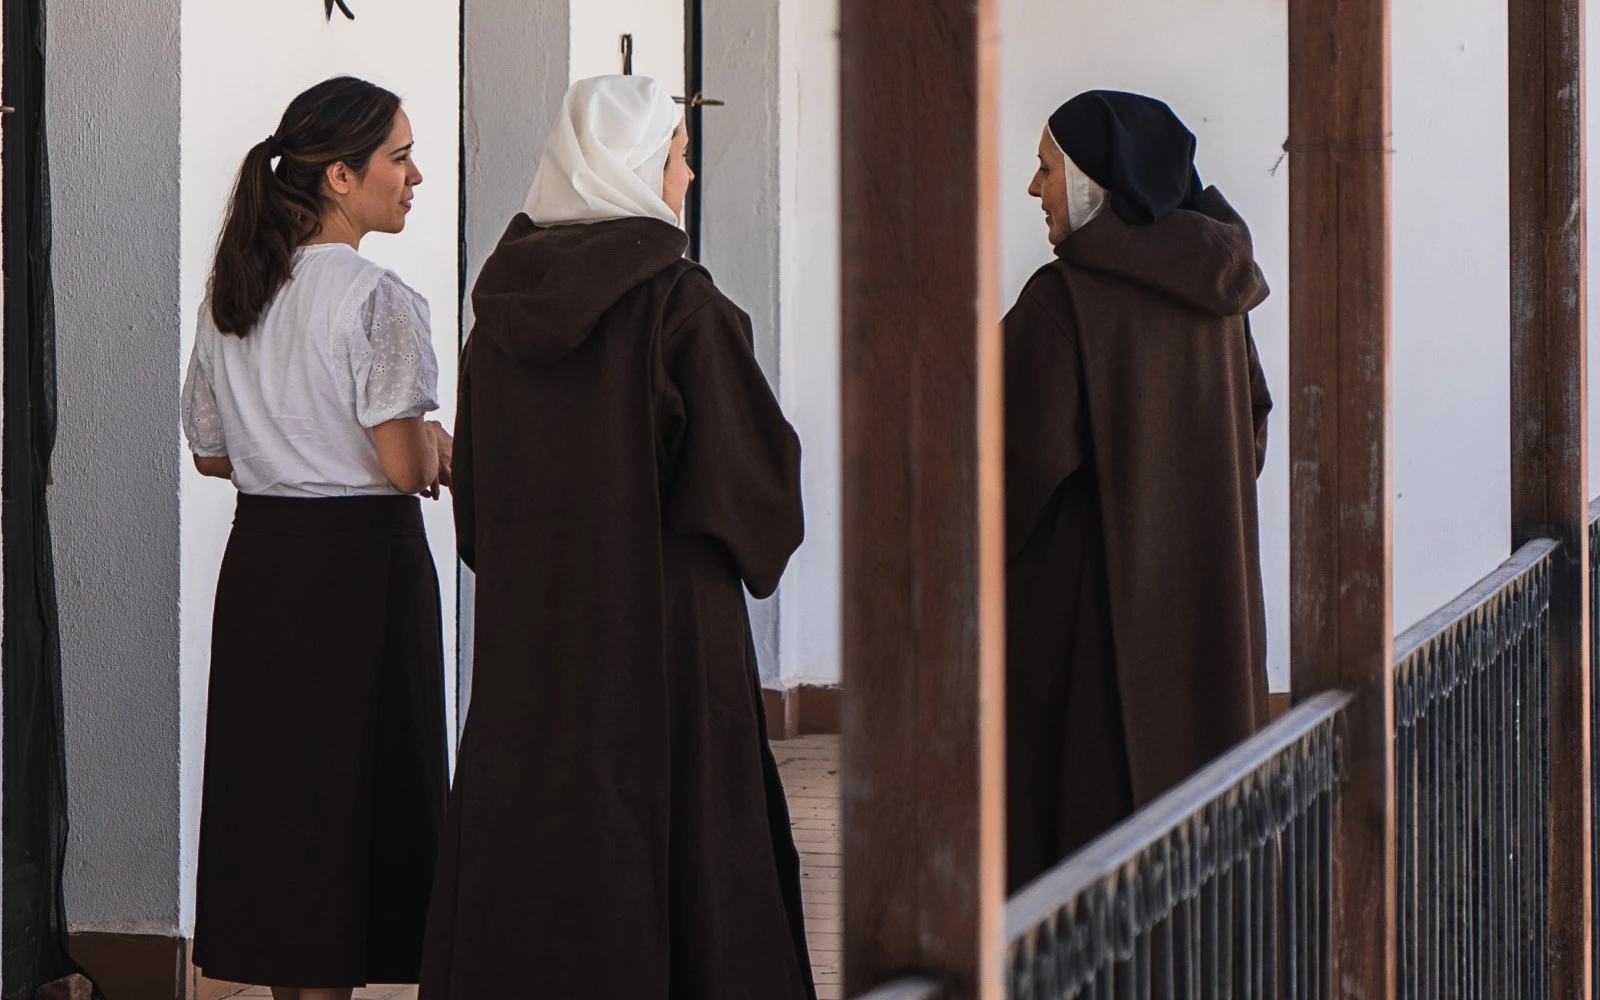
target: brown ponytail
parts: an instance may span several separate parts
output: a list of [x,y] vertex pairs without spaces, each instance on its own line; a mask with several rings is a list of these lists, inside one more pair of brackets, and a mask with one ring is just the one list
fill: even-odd
[[320,83],[293,99],[274,134],[250,149],[241,167],[218,244],[210,284],[212,314],[217,330],[243,337],[253,329],[276,293],[290,279],[294,251],[319,233],[326,200],[325,181],[327,168],[341,161],[360,175],[390,135],[401,102],[396,95],[378,86],[350,77],[339,77]]

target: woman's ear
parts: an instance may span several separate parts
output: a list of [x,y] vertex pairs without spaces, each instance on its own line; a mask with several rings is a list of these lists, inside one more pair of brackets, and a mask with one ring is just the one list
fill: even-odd
[[343,161],[339,161],[327,166],[325,176],[326,182],[330,190],[339,194],[348,194],[353,186],[353,180],[352,173]]

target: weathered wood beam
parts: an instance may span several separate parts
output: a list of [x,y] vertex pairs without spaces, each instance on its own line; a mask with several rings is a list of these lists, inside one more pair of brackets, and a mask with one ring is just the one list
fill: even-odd
[[1509,0],[1509,62],[1511,326],[1511,494],[1513,546],[1541,537],[1559,541],[1552,572],[1550,618],[1550,938],[1548,962],[1552,998],[1586,1000],[1591,997],[1591,729],[1589,683],[1586,374],[1586,255],[1584,123],[1584,3],[1580,0]]
[[936,976],[950,998],[1000,998],[1003,961],[1003,576],[1001,366],[998,307],[997,0],[849,0],[841,5],[842,214],[843,646],[845,982],[852,996],[914,971]]
[[1296,701],[1331,688],[1353,692],[1343,744],[1347,779],[1336,826],[1333,981],[1338,995],[1380,1000],[1395,996],[1395,789],[1392,744],[1394,717],[1388,430],[1390,307],[1390,24],[1388,0],[1290,0],[1290,353],[1292,676]]

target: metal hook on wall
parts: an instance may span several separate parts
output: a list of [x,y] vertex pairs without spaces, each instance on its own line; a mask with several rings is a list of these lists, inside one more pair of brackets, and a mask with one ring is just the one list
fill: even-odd
[[336,5],[348,20],[355,20],[355,15],[348,6],[345,0],[324,0],[326,18],[331,21],[332,14]]
[[726,102],[718,99],[706,98],[701,91],[689,97],[677,96],[673,98],[675,103],[689,107],[718,107],[725,106]]

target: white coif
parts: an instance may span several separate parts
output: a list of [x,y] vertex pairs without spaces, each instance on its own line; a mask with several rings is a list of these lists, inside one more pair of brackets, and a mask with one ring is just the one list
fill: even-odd
[[563,109],[546,143],[524,210],[535,224],[543,227],[589,223],[633,217],[650,217],[678,226],[680,220],[662,198],[665,166],[674,134],[683,116],[666,90],[649,77],[605,76],[575,82],[565,96]]

